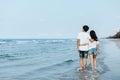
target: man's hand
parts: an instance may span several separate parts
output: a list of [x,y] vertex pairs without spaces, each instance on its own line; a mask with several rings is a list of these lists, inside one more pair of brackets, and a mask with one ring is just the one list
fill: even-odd
[[95,40],[93,39],[89,39],[90,42],[93,42]]
[[83,43],[85,44],[80,44],[80,46],[85,46],[89,44],[87,43]]

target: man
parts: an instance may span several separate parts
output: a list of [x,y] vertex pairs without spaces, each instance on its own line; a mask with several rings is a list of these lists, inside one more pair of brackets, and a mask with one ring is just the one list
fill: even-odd
[[85,72],[86,70],[86,69],[88,54],[89,46],[88,45],[90,37],[88,33],[87,32],[89,29],[90,28],[86,25],[84,25],[82,30],[83,31],[79,33],[77,39],[77,48],[79,53],[80,59],[80,68],[79,69],[81,72],[83,68]]

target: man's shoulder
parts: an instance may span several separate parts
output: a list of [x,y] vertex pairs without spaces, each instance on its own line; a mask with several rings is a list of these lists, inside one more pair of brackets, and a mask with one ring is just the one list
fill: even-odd
[[89,35],[89,33],[85,32],[79,32],[78,35]]
[[89,36],[90,35],[86,32],[79,32],[78,34],[78,38],[88,38]]
[[83,33],[83,32],[79,32],[78,35],[84,34]]

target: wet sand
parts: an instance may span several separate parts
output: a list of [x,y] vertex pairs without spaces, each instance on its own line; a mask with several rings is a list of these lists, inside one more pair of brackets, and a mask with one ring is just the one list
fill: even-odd
[[92,73],[91,70],[89,59],[88,58],[88,62],[87,71],[85,72],[80,72],[79,75],[79,80],[119,80],[120,78],[120,68],[119,70],[120,66],[120,40],[118,39],[113,40],[115,39],[104,39],[106,40],[101,40],[101,43],[103,44],[100,44],[101,48],[101,52],[100,56],[97,57],[97,68],[96,72]]
[[106,51],[104,51],[106,55],[105,61],[104,61],[107,66],[109,67],[109,71],[105,74],[103,74],[112,80],[119,80],[120,78],[120,68],[119,70],[120,66],[120,39],[110,39],[106,45],[105,44],[105,49],[104,50]]

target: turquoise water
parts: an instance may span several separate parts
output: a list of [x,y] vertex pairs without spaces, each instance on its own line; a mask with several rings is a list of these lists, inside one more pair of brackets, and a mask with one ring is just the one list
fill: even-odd
[[[119,80],[120,76],[119,73],[120,70],[115,68],[119,68],[120,66],[119,58],[120,54],[120,49],[118,45],[116,45],[116,41],[112,40],[100,40],[101,48],[101,54],[97,59],[97,70],[95,73],[91,73],[90,62],[88,58],[87,72],[79,72],[75,70],[79,67],[79,58],[78,53],[76,49],[76,40],[74,39],[8,39],[2,40],[1,38],[0,43],[0,80]],[[117,43],[118,44],[119,43],[119,39]],[[114,53],[114,55],[111,54]]]

